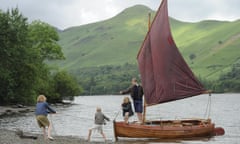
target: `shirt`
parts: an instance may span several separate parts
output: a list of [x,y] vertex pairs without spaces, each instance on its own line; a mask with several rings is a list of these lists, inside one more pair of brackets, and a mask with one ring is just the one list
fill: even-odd
[[36,104],[36,108],[35,113],[37,115],[46,115],[46,117],[48,113],[56,113],[56,111],[49,106],[47,102],[39,102]]
[[101,125],[105,123],[105,118],[108,122],[109,120],[109,118],[105,116],[102,112],[96,112],[95,115],[95,124]]

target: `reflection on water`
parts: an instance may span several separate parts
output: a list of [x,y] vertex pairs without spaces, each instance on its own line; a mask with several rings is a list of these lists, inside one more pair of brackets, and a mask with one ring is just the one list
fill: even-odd
[[[74,105],[66,108],[62,108],[51,106],[57,110],[57,114],[53,115],[49,115],[49,118],[52,122],[54,127],[53,134],[58,135],[70,135],[77,136],[82,138],[86,138],[88,133],[88,129],[93,125],[94,116],[96,107],[100,106],[105,114],[107,116],[112,120],[116,117],[116,120],[123,120],[122,116],[121,109],[120,105],[124,96],[80,96],[75,98]],[[225,136],[214,137],[210,139],[203,139],[196,141],[190,141],[192,140],[184,141],[169,141],[149,140],[143,139],[140,141],[137,139],[127,139],[123,138],[119,141],[126,141],[134,143],[183,143],[187,144],[204,143],[216,144],[237,143],[240,141],[240,119],[239,115],[240,109],[240,94],[213,94],[211,97],[211,111],[210,116],[213,122],[215,122],[216,126],[222,126],[225,130]],[[149,107],[147,109],[147,119],[170,119],[193,118],[207,118],[206,110],[209,100],[208,95],[202,95],[204,96],[194,97],[187,99]],[[37,133],[41,133],[41,129],[39,129],[37,124],[33,113],[30,113],[23,117],[12,117],[0,119],[0,128],[14,129],[18,128],[24,131]],[[108,123],[104,127],[104,131],[109,139],[114,139],[112,121]],[[101,139],[101,135],[97,134],[93,134],[93,140]],[[133,116],[130,120],[137,120],[136,116]]]

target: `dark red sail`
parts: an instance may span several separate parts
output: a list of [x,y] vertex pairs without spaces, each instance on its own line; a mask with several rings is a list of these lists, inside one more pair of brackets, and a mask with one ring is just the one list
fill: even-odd
[[147,34],[140,50],[137,58],[141,77],[142,84],[144,89],[145,100],[147,105],[153,105],[170,101],[172,101],[198,95],[204,92],[205,90],[202,84],[198,81],[189,67],[181,55],[172,37],[170,29],[168,14],[167,4],[167,0],[163,0],[158,11]]

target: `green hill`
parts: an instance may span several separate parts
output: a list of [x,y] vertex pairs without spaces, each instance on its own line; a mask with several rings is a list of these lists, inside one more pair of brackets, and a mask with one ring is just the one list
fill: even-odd
[[149,9],[143,6],[135,6],[126,10],[114,17],[108,20],[96,23],[71,28],[64,31],[60,33],[60,43],[67,58],[66,61],[60,63],[64,68],[69,69],[77,69],[80,67],[101,66],[104,65],[121,65],[127,62],[130,63],[135,63],[136,54],[140,46],[146,32],[147,22],[147,16]]
[[[239,49],[240,29],[238,26],[240,23],[240,21],[231,22],[209,21],[202,21],[202,22],[183,25],[183,26],[176,29],[173,28],[173,33],[176,42],[185,59],[195,72],[202,77],[212,79],[216,79],[220,74],[224,73],[230,69],[234,63],[238,62],[240,53]],[[189,56],[194,54],[196,59],[190,60]]]
[[[63,31],[59,32],[60,38],[60,45],[62,46],[66,59],[66,60],[54,63],[62,68],[75,73],[81,69],[92,67],[97,67],[109,65],[114,66],[122,66],[125,64],[136,64],[136,56],[144,38],[148,28],[148,13],[151,12],[153,16],[155,12],[147,7],[141,5],[137,5],[126,9],[114,17],[113,18],[95,23],[70,28]],[[239,47],[240,45],[240,21],[229,22],[225,21],[203,21],[196,23],[192,23],[182,22],[171,18],[170,22],[174,39],[183,56],[196,75],[209,79],[217,79],[219,75],[228,71],[234,63],[239,63],[240,55]]]

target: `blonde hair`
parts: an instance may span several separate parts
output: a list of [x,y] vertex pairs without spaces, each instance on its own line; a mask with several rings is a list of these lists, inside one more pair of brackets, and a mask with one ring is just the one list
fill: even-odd
[[97,112],[101,112],[101,108],[99,107],[97,107],[96,110]]
[[39,95],[37,99],[37,102],[45,102],[47,98],[43,95]]
[[130,100],[128,97],[124,97],[123,102],[123,103],[127,103],[131,101]]
[[134,78],[132,78],[132,82],[137,82],[137,80],[134,76]]

